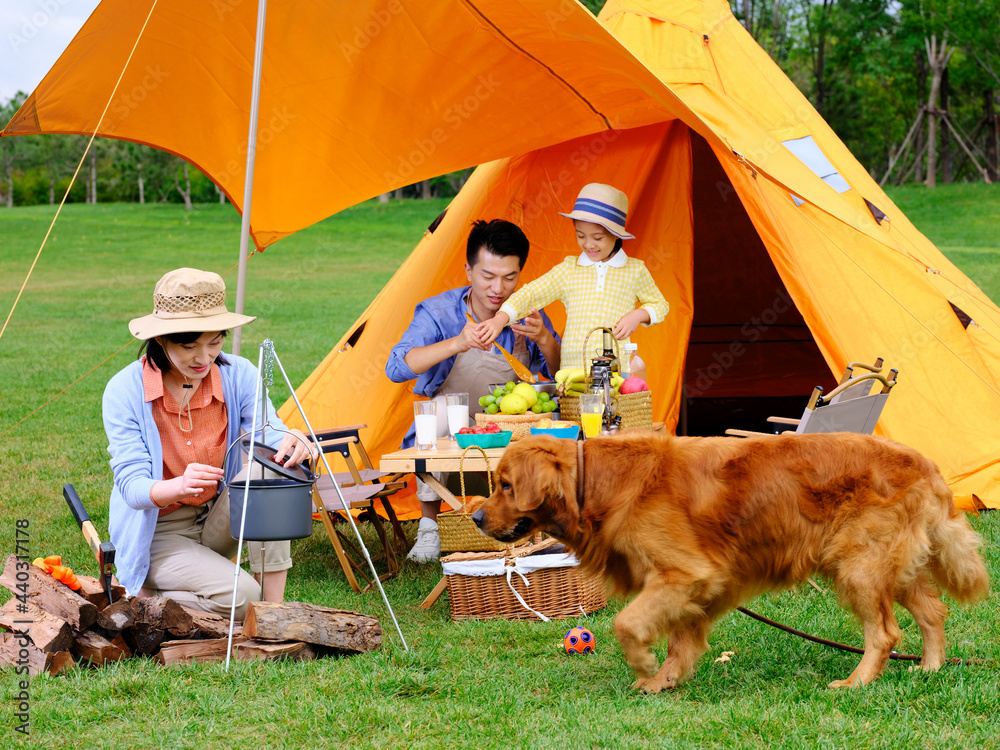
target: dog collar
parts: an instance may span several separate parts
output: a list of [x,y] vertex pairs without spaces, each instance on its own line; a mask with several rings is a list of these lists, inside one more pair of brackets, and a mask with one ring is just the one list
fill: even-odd
[[579,507],[582,511],[585,499],[584,494],[584,441],[577,441],[577,455],[578,461],[577,472],[578,476],[577,487],[577,498]]

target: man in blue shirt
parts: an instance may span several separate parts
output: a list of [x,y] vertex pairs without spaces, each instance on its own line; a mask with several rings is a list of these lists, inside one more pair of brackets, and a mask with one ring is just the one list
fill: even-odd
[[[438,436],[447,435],[446,410],[443,401],[446,393],[469,393],[470,414],[482,410],[477,399],[491,391],[489,385],[517,379],[508,363],[492,345],[484,347],[474,334],[477,323],[468,321],[467,312],[477,321],[490,320],[515,290],[529,250],[529,242],[520,228],[511,222],[495,219],[474,221],[467,243],[466,271],[469,285],[448,291],[425,300],[416,307],[413,320],[399,343],[390,351],[385,373],[395,383],[415,381],[413,392],[419,396],[439,399]],[[559,338],[545,312],[533,311],[529,316],[502,331],[496,341],[533,372],[549,376],[558,369],[560,358]],[[440,550],[436,519],[440,498],[425,483],[418,481],[418,496],[421,501],[422,516],[416,541],[407,558],[423,563],[438,559]],[[415,430],[412,424],[402,443],[404,448],[413,446]]]

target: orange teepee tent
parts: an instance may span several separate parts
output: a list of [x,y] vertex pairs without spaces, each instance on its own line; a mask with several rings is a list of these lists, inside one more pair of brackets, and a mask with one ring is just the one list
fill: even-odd
[[[599,19],[683,104],[654,122],[633,126],[622,123],[480,166],[432,233],[428,233],[371,306],[297,391],[310,419],[319,424],[369,423],[371,447],[378,451],[395,449],[410,421],[409,386],[390,383],[383,372],[388,353],[408,324],[411,310],[421,299],[462,283],[464,241],[472,219],[501,217],[521,224],[533,246],[522,280],[529,281],[577,250],[569,223],[556,212],[569,210],[580,187],[594,181],[615,185],[630,196],[628,253],[644,260],[672,308],[666,321],[634,335],[650,373],[656,418],[693,435],[741,425],[755,405],[799,404],[815,384],[831,386],[847,362],[882,357],[901,374],[880,423],[879,433],[918,448],[937,462],[964,508],[1000,505],[1000,310],[908,222],[805,99],[733,17],[725,0],[610,0]],[[580,68],[601,75],[602,58],[579,58]],[[564,319],[560,306],[547,310],[559,328]]]

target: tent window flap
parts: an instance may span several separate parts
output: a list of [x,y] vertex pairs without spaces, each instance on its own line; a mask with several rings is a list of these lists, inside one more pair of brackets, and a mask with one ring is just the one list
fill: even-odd
[[806,136],[801,138],[783,141],[783,145],[813,172],[839,193],[843,193],[850,189],[850,185],[846,181],[836,170],[815,141],[812,136]]

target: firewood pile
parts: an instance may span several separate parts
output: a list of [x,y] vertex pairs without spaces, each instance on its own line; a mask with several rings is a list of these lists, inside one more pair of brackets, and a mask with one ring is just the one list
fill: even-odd
[[[150,657],[165,665],[226,660],[229,629],[229,618],[196,610],[165,597],[129,598],[123,586],[113,586],[110,606],[102,583],[96,578],[77,575],[81,588],[77,592],[34,565],[19,568],[16,555],[7,557],[0,583],[15,595],[0,610],[0,643],[0,665],[28,666],[29,675],[45,672],[54,675],[79,667],[95,667],[133,657]],[[232,660],[313,659],[329,653],[357,653],[379,649],[383,633],[377,618],[299,602],[255,602],[250,605],[244,622],[234,627]]]

